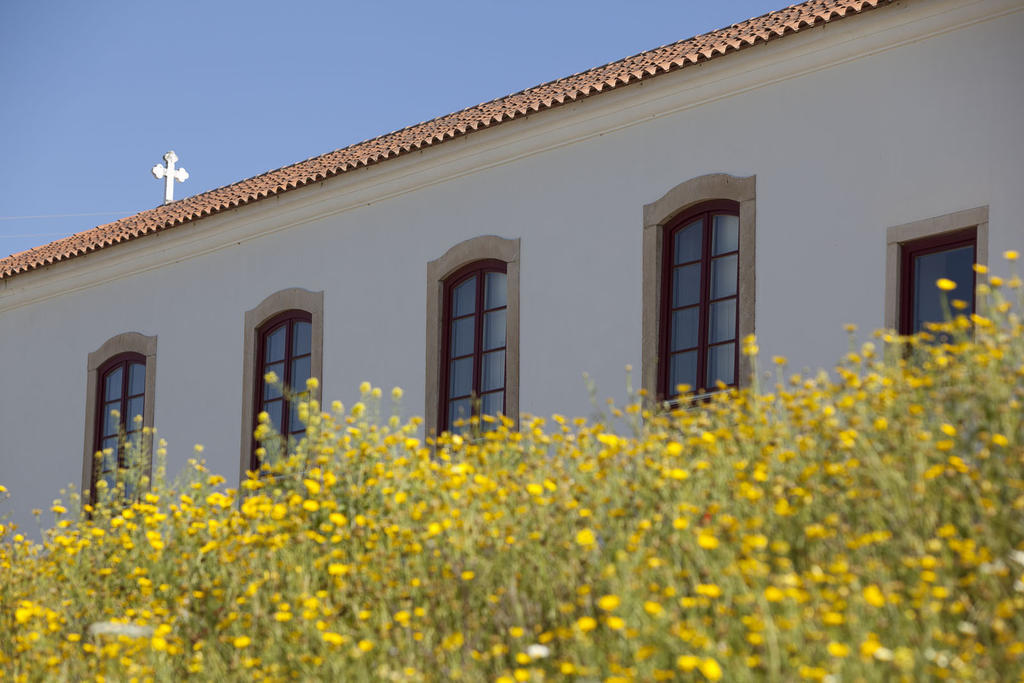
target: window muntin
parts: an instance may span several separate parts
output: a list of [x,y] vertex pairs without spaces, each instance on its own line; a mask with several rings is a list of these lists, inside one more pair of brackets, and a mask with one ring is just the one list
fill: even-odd
[[[312,317],[309,312],[298,310],[289,310],[270,319],[258,331],[257,367],[255,401],[255,418],[263,411],[270,416],[270,424],[276,432],[286,438],[301,439],[306,427],[298,417],[298,404],[306,390],[306,382],[312,375]],[[275,383],[266,382],[266,375],[273,372],[279,380]],[[259,465],[254,452],[251,464],[252,469],[257,469]],[[253,430],[257,423],[254,419]]]
[[662,319],[659,383],[659,394],[667,398],[676,397],[679,384],[698,391],[713,388],[720,381],[728,385],[736,385],[739,354],[738,342],[739,240],[739,206],[736,201],[704,202],[665,226],[662,277]]
[[128,466],[126,449],[128,444],[134,442],[138,443],[145,413],[146,376],[146,357],[140,354],[126,353],[114,357],[98,368],[97,422],[93,452],[103,452],[102,456],[94,459],[90,489],[94,501],[96,496],[96,486],[99,481],[105,481],[109,490],[113,490],[117,482],[118,472]]
[[[977,258],[977,228],[968,228],[907,242],[901,245],[901,273],[899,330],[901,334],[913,334],[925,329],[926,324],[932,322],[942,322],[946,317],[943,301],[961,300],[967,304],[966,314],[974,312],[975,286],[975,273],[973,268]],[[943,292],[937,288],[936,281],[940,278],[948,278],[957,284],[953,291]]]
[[441,394],[438,414],[438,430],[463,431],[466,426],[456,427],[455,422],[477,414],[505,414],[506,380],[505,374],[507,345],[506,332],[508,301],[506,263],[495,260],[475,262],[456,272],[445,281],[444,302]]

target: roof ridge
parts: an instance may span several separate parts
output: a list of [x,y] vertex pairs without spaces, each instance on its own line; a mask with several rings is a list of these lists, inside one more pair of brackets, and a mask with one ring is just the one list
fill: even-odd
[[839,18],[895,2],[891,0],[808,0],[701,34],[696,35],[533,86],[333,150],[100,225],[0,259],[0,280],[125,241],[160,231],[317,182],[363,166],[368,166],[508,121],[556,107],[695,64]]

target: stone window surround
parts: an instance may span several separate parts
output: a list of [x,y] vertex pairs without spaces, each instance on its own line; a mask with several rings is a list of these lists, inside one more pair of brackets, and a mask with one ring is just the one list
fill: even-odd
[[[659,364],[660,335],[662,328],[661,311],[663,248],[665,228],[676,216],[701,203],[716,200],[731,200],[739,203],[739,253],[738,322],[739,341],[755,332],[756,254],[756,176],[739,177],[721,173],[696,177],[675,186],[657,200],[643,207],[642,274],[642,385],[651,399],[662,399],[657,395]],[[739,386],[746,386],[750,381],[751,366],[748,358],[741,354],[736,376]]]
[[266,322],[279,314],[289,310],[301,310],[310,314],[312,327],[310,376],[323,381],[323,335],[324,291],[315,292],[299,288],[289,288],[270,294],[254,308],[245,312],[244,319],[242,410],[239,481],[244,481],[249,470],[253,445],[253,434],[255,419],[255,405],[254,388],[256,383],[258,331]]
[[427,264],[426,337],[425,417],[425,434],[434,435],[437,429],[440,379],[443,326],[442,322],[444,283],[453,273],[474,262],[491,259],[505,262],[507,281],[505,395],[506,416],[518,425],[519,409],[520,262],[520,238],[507,239],[492,235],[471,238],[454,245],[441,257]]
[[[989,207],[986,205],[887,228],[884,321],[885,329],[896,330],[899,326],[901,287],[900,258],[902,245],[924,238],[972,227],[976,227],[976,262],[983,265],[988,265],[988,219]],[[984,282],[985,276],[979,272],[976,276],[976,283]]]
[[[134,353],[142,355],[145,359],[145,385],[143,419],[143,427],[152,429],[154,424],[156,373],[157,335],[147,336],[137,332],[126,332],[111,337],[96,350],[88,354],[87,363],[87,388],[84,435],[84,449],[82,471],[82,487],[83,501],[89,500],[88,493],[91,488],[95,462],[95,454],[94,449],[98,424],[97,406],[99,378],[99,368],[109,360],[121,354]],[[146,468],[146,475],[152,477],[152,432],[143,435],[143,445],[145,452],[150,453],[150,460]]]

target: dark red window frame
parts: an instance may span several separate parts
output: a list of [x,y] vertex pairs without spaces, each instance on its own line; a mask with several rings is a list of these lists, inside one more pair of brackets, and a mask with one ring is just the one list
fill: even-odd
[[[302,378],[302,386],[295,386],[293,374],[293,361],[308,357],[312,366],[312,328],[310,331],[310,348],[299,354],[295,354],[295,323],[305,322],[312,327],[312,313],[299,309],[292,309],[280,313],[266,321],[257,331],[256,378],[256,385],[254,393],[253,430],[258,426],[258,416],[272,403],[281,403],[281,424],[275,426],[284,438],[295,437],[300,439],[306,427],[300,423],[298,427],[292,424],[292,402],[282,393],[274,391],[274,396],[267,398],[267,383],[265,379],[269,366],[283,363],[283,372],[277,373],[279,382],[292,391],[300,394],[306,391],[305,382],[306,378]],[[270,363],[267,360],[267,343],[270,336],[283,326],[285,327],[285,345],[283,358]],[[255,451],[259,444],[254,439],[250,467],[254,471],[261,466]]]
[[[974,253],[973,262],[977,261],[977,227],[972,227],[922,238],[901,244],[899,316],[899,333],[905,335],[914,334],[914,305],[917,293],[915,289],[916,269],[917,259],[922,256],[951,250],[967,246],[973,247]],[[976,285],[976,274],[972,267],[971,272],[969,305],[968,314],[974,310]]]
[[[129,403],[135,399],[142,399],[142,409],[135,414],[145,415],[146,390],[146,358],[142,354],[129,352],[117,355],[104,362],[97,370],[96,420],[94,434],[93,453],[104,451],[106,441],[108,447],[115,446],[108,441],[116,438],[116,461],[114,473],[115,481],[117,476],[117,471],[127,466],[125,450],[125,444],[142,431],[143,425],[134,421],[135,415],[129,415]],[[92,464],[92,477],[90,485],[90,496],[94,503],[97,497],[97,484],[106,472],[103,468],[107,457],[95,458]],[[131,394],[130,377],[132,366],[141,367],[142,371],[141,390]],[[117,370],[121,371],[121,380],[118,387],[118,397],[112,399],[108,391],[107,380]],[[113,410],[118,410],[119,416],[116,426],[116,433],[111,433],[106,429],[108,417]]]
[[[679,215],[664,227],[662,247],[658,393],[662,399],[674,399],[677,395],[675,386],[670,386],[672,319],[672,312],[695,307],[694,303],[676,307],[673,300],[673,269],[700,263],[700,281],[698,302],[697,345],[676,350],[675,354],[697,350],[696,384],[690,390],[696,392],[709,391],[707,372],[709,348],[733,342],[733,380],[729,386],[736,386],[738,381],[740,345],[739,334],[739,233],[737,232],[737,249],[712,255],[712,233],[715,216],[724,215],[739,217],[739,203],[731,200],[714,200],[697,205]],[[710,311],[712,302],[725,301],[731,298],[735,299],[735,328],[731,338],[714,343],[709,343]],[[733,255],[737,258],[737,275],[735,294],[711,300],[711,281],[712,261]],[[701,258],[674,264],[674,243],[676,234],[697,220],[702,220]]]
[[[449,430],[454,426],[449,423],[450,402],[469,397],[473,402],[473,415],[478,413],[476,402],[482,400],[481,386],[483,374],[484,338],[484,326],[485,314],[502,310],[506,311],[505,339],[502,345],[487,349],[487,353],[502,351],[506,354],[505,363],[507,368],[507,305],[508,301],[507,264],[501,260],[490,259],[473,262],[461,268],[448,277],[444,282],[441,355],[440,389],[438,419],[438,432]],[[472,385],[470,394],[450,397],[450,389],[452,360],[473,358]],[[473,353],[451,358],[454,321],[472,317],[473,321]],[[453,293],[458,286],[473,276],[477,276],[474,309],[472,314],[454,317]],[[503,305],[485,308],[485,286],[487,273],[501,273],[506,275],[506,287]],[[502,393],[501,414],[506,412],[507,396],[507,378],[503,369],[503,379],[500,387],[490,387],[486,394]]]

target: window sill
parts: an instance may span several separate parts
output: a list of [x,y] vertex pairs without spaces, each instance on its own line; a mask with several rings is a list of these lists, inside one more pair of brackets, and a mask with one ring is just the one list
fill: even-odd
[[700,409],[701,405],[709,402],[717,396],[738,389],[734,386],[730,386],[724,389],[717,389],[713,391],[689,395],[672,399],[661,400],[658,405],[664,410],[668,412],[680,410],[689,411]]

